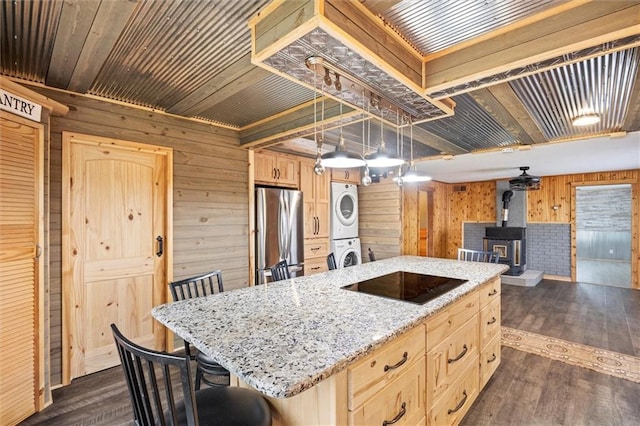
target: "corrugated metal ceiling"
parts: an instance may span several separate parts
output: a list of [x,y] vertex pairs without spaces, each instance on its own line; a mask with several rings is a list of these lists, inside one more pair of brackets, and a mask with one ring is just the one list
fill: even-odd
[[245,54],[250,48],[250,32],[246,23],[248,19],[265,6],[270,0],[203,1],[181,0],[146,0],[139,5],[113,51],[109,56],[90,91],[96,95],[146,106],[160,107],[166,109],[191,93]]
[[[640,56],[638,47],[604,55],[512,81],[510,84],[548,140],[563,139],[587,135],[595,135],[620,131],[623,125],[628,107],[634,81],[640,67]],[[577,127],[572,125],[573,118],[588,113],[597,113],[601,118],[599,123],[585,127]]]
[[384,13],[384,20],[405,37],[423,54],[430,54],[500,28],[552,6],[557,5],[557,1],[551,0],[532,0],[522,1],[486,0],[482,1],[470,0],[455,1],[447,0],[433,0],[427,1],[403,0]]

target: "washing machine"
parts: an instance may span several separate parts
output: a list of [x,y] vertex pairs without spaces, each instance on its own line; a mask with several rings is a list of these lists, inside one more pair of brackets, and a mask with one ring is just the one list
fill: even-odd
[[351,184],[331,182],[331,217],[330,221],[331,235],[331,239],[335,240],[358,237],[358,210],[357,185]]
[[335,256],[337,268],[340,269],[351,266],[357,265],[362,263],[360,238],[351,238],[349,239],[335,240],[331,241],[331,249]]

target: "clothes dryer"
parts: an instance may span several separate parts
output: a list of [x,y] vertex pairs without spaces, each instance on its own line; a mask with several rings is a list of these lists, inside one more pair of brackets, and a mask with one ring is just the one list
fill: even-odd
[[361,246],[360,239],[356,238],[350,238],[352,239],[333,240],[331,243],[331,249],[334,254],[336,260],[337,268],[340,269],[351,266],[357,265],[362,263]]
[[333,182],[331,184],[331,239],[335,240],[358,237],[358,203],[357,186],[352,184]]

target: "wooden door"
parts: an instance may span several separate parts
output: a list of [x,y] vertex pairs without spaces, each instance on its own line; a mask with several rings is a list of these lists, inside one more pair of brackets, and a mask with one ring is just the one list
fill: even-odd
[[63,133],[63,198],[66,209],[63,214],[63,311],[66,319],[63,324],[68,360],[62,364],[70,369],[64,378],[71,379],[116,365],[120,363],[109,325],[114,322],[127,337],[146,347],[164,349],[164,330],[153,319],[150,312],[153,307],[166,301],[167,273],[170,255],[167,251],[170,217],[171,150],[152,146],[70,133]]
[[40,281],[42,266],[38,260],[41,251],[43,202],[42,191],[43,184],[42,157],[43,133],[40,125],[0,111],[0,419],[0,425],[15,425],[41,408],[44,384],[40,305],[42,301]]

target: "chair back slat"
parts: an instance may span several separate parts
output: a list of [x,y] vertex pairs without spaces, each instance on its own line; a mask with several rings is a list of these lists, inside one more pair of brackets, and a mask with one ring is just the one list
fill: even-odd
[[288,265],[286,260],[282,260],[274,265],[270,269],[271,271],[272,281],[278,281],[287,279],[291,278]]
[[327,262],[328,268],[329,270],[333,270],[337,269],[337,266],[335,256],[333,252],[327,256]]
[[[111,326],[129,390],[136,424],[141,425],[177,425],[178,414],[176,396],[173,388],[172,375],[179,374],[184,402],[185,411],[188,426],[197,426],[198,422],[194,388],[191,378],[189,358],[151,350],[139,346],[125,338],[113,323]],[[159,384],[165,389],[162,393]]]
[[478,262],[493,263],[499,263],[499,258],[500,256],[498,252],[486,251],[481,251],[468,249],[458,248],[458,260]]
[[201,297],[223,292],[224,290],[223,285],[222,274],[220,270],[217,270],[206,274],[177,281],[172,282],[169,284],[172,296],[174,301],[178,301],[197,297]]

